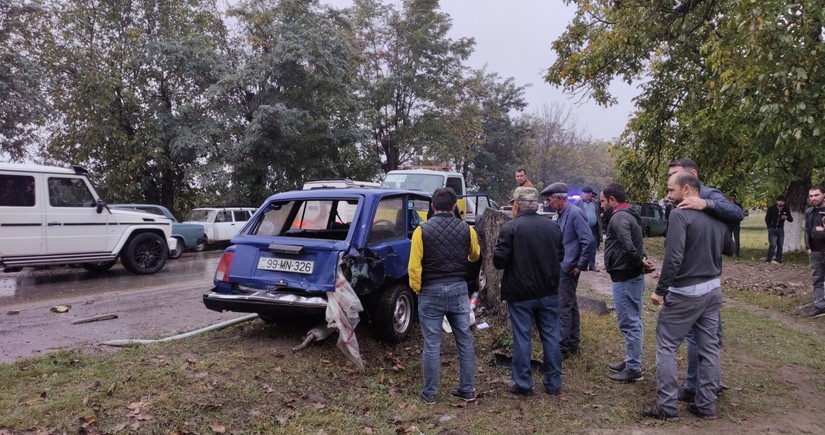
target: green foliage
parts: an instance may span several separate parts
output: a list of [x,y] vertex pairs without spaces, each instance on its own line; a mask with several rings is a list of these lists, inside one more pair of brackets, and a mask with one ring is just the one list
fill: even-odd
[[285,1],[256,1],[244,3],[230,12],[241,24],[241,37],[249,49],[239,54],[239,72],[227,75],[216,89],[217,96],[232,101],[227,126],[232,135],[226,158],[233,170],[230,178],[233,189],[225,194],[226,200],[259,202],[276,191],[298,187],[307,179],[346,177],[372,179],[378,166],[365,161],[363,150],[355,146],[364,134],[356,127],[357,101],[353,98],[354,48],[347,37],[348,25],[339,13],[314,1],[289,0]]
[[[691,157],[699,163],[703,180],[728,192],[758,193],[803,192],[810,184],[814,169],[822,167],[825,161],[820,145],[825,119],[820,115],[825,107],[825,81],[821,2],[810,0],[790,4],[776,0],[755,3],[734,1],[633,4],[621,1],[595,0],[578,2],[577,14],[565,33],[552,44],[559,57],[547,73],[547,81],[564,87],[567,91],[587,94],[605,106],[616,102],[607,87],[616,77],[628,83],[645,78],[637,102],[638,110],[614,150],[624,179],[633,196],[662,195],[667,163],[674,158]],[[797,193],[789,197],[789,206],[798,210],[804,206],[804,198]]]
[[42,95],[42,86],[41,77],[43,72],[37,61],[39,55],[38,46],[44,35],[38,31],[44,18],[43,10],[35,5],[15,0],[0,0],[0,155],[7,154],[11,160],[23,160],[29,153],[27,147],[37,141],[36,129],[43,121],[48,105]]
[[385,171],[396,169],[399,164],[410,161],[423,150],[422,139],[439,134],[440,126],[431,121],[440,115],[436,104],[443,96],[452,94],[451,85],[461,80],[462,63],[470,54],[475,41],[464,37],[454,41],[446,36],[452,25],[449,16],[438,10],[438,0],[406,0],[402,2],[403,11],[399,12],[395,7],[375,0],[355,0],[351,14],[353,37],[362,56],[357,75],[362,105],[360,121],[370,132],[367,148],[376,161],[381,161]]

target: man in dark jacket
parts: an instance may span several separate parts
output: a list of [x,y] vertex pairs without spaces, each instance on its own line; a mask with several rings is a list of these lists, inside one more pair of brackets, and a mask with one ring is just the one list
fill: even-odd
[[514,394],[528,396],[533,395],[533,384],[530,365],[531,353],[531,334],[533,323],[535,323],[542,343],[544,368],[544,386],[546,394],[557,395],[561,391],[561,355],[559,347],[559,307],[558,294],[561,258],[563,254],[561,232],[559,226],[549,218],[536,213],[538,206],[538,193],[535,188],[517,187],[513,193],[515,218],[503,225],[493,252],[493,264],[498,269],[504,269],[501,290],[501,298],[506,301],[512,325],[513,343],[512,382],[507,389]]
[[805,233],[805,247],[809,256],[812,273],[814,304],[813,310],[808,314],[808,318],[816,318],[825,315],[825,241],[821,237],[822,227],[825,223],[823,219],[825,215],[825,187],[818,185],[810,188],[808,198],[811,207],[806,210]]
[[769,246],[766,263],[781,264],[782,262],[784,238],[784,226],[785,222],[793,222],[793,217],[790,211],[786,206],[786,202],[784,196],[778,196],[774,204],[768,208],[765,217],[765,221],[768,231]]
[[610,379],[619,382],[632,382],[643,379],[641,366],[643,335],[643,329],[641,316],[643,304],[642,299],[645,284],[644,275],[645,267],[652,268],[652,261],[648,260],[644,246],[641,219],[626,201],[626,194],[619,184],[610,184],[600,194],[601,205],[608,220],[604,257],[605,268],[611,278],[613,295],[619,329],[625,338],[626,354],[623,361],[608,365],[610,369],[618,373],[611,375]]

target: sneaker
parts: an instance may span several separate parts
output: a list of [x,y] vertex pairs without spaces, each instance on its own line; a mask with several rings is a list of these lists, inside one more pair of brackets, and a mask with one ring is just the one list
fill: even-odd
[[626,366],[626,364],[623,360],[622,362],[610,364],[608,366],[609,369],[614,372],[620,372],[624,370]]
[[641,371],[632,371],[626,368],[625,369],[613,375],[609,376],[609,379],[618,382],[624,382],[626,383],[639,381],[644,379]]
[[423,392],[419,394],[419,396],[420,400],[424,403],[428,405],[431,405],[436,403],[436,401],[435,397],[428,396],[423,393]]
[[825,308],[815,308],[806,316],[809,318],[817,318],[822,316],[825,315]]
[[450,391],[450,395],[457,398],[464,400],[466,402],[473,402],[477,399],[477,395],[475,391],[468,393],[464,393],[458,390],[459,389],[455,389]]
[[777,265],[782,263],[781,262],[774,260],[775,261],[771,261],[771,264]]
[[715,420],[718,418],[716,414],[712,414],[704,413],[699,410],[693,402],[687,408],[690,413],[701,419],[708,420]]
[[513,382],[508,383],[508,391],[513,394],[528,397],[533,395],[533,390],[529,389],[522,388]]
[[679,419],[678,414],[669,414],[664,411],[659,405],[655,405],[646,409],[642,413],[642,417],[646,418],[650,418],[662,420],[667,421],[675,421]]
[[560,388],[556,389],[552,389],[547,387],[545,387],[545,391],[547,395],[553,396],[557,396],[560,395]]

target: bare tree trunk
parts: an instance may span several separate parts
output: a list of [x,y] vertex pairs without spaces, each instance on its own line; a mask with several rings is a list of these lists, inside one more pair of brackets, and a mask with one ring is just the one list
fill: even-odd
[[476,224],[483,261],[482,267],[486,278],[486,287],[480,291],[479,299],[481,304],[487,308],[486,312],[490,315],[498,317],[504,317],[508,316],[505,302],[501,300],[501,295],[500,291],[503,271],[496,269],[493,264],[493,251],[502,225],[511,219],[510,215],[487,208]]
[[791,211],[794,221],[784,225],[785,236],[783,246],[783,252],[797,252],[801,250],[804,245],[803,235],[805,214],[804,213],[808,205],[807,200],[808,193],[812,184],[810,174],[809,176],[794,180],[789,183],[788,189],[786,197],[788,207]]

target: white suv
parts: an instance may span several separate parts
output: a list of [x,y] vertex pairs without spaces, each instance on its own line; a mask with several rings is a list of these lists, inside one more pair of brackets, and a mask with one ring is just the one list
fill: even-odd
[[212,244],[229,242],[232,237],[238,233],[247,222],[256,209],[251,207],[200,207],[192,210],[183,223],[192,224],[202,224],[207,238],[207,242],[196,245],[195,251],[203,251],[207,244]]
[[120,259],[126,269],[135,274],[151,274],[159,271],[164,267],[170,252],[176,250],[177,242],[171,235],[171,220],[145,213],[109,209],[95,191],[83,168],[76,166],[70,169],[26,164],[0,164],[0,267],[7,271],[15,271],[28,266],[79,264],[88,270],[99,271],[110,269]]

